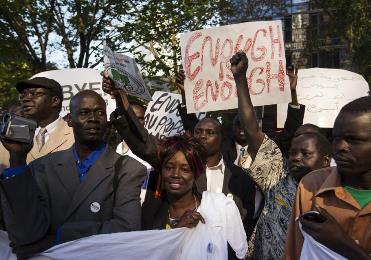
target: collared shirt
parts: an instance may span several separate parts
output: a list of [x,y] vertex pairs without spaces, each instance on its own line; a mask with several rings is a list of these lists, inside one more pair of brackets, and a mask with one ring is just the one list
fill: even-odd
[[134,154],[128,146],[125,141],[123,141],[117,146],[116,151],[117,153],[121,155],[125,155],[129,156],[134,159],[141,163],[146,167],[147,171],[147,176],[144,181],[141,188],[141,192],[140,196],[141,200],[141,205],[144,202],[148,185],[148,181],[151,173],[152,172],[154,171],[153,167],[147,162],[143,160]]
[[293,212],[290,221],[286,243],[284,259],[299,259],[303,243],[303,237],[299,229],[298,223],[295,219],[302,214],[308,211],[313,210],[317,207],[323,208],[331,214],[347,234],[351,238],[371,256],[371,201],[365,207],[361,208],[354,198],[341,186],[341,177],[336,167],[330,167],[315,171],[305,176],[300,183],[297,190]]
[[223,188],[224,176],[225,166],[223,158],[221,158],[221,159],[217,165],[215,166],[210,167],[206,167],[207,188],[207,191],[215,192],[217,193],[221,193]]
[[[237,155],[236,159],[234,163],[236,165],[245,168],[243,169],[248,169],[250,166],[252,162],[252,158],[251,157],[248,153],[248,145],[244,146],[242,146],[236,142],[235,143],[235,144]],[[242,157],[243,155],[246,159],[246,162],[241,166],[239,165],[239,161],[241,156],[242,150],[243,152]]]
[[83,181],[86,174],[89,170],[92,165],[97,161],[100,156],[105,150],[106,145],[105,144],[101,144],[98,148],[91,153],[90,153],[88,157],[82,161],[80,161],[76,149],[76,145],[74,145],[73,149],[73,153],[76,164],[77,169],[80,181],[80,183]]
[[[56,130],[60,121],[60,120],[64,120],[60,117],[59,116],[56,120],[49,124],[45,127],[46,131],[45,136],[45,143],[49,140],[49,136]],[[36,137],[41,129],[41,127],[37,127],[39,128],[36,128],[34,136]]]

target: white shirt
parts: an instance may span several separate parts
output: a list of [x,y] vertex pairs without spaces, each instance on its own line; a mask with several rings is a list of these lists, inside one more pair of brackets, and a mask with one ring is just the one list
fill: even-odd
[[208,167],[207,165],[206,169],[207,187],[207,191],[219,193],[221,193],[223,188],[224,176],[225,166],[223,158],[222,158],[216,166]]
[[116,152],[121,155],[126,155],[136,160],[145,166],[147,170],[147,176],[145,180],[143,185],[142,185],[140,197],[141,199],[141,204],[143,204],[145,197],[147,189],[148,179],[151,171],[153,171],[153,167],[147,162],[143,160],[134,154],[130,149],[124,141],[117,146]]
[[[49,137],[57,128],[60,122],[60,120],[64,120],[60,117],[59,116],[56,120],[49,124],[45,127],[46,131],[45,136],[45,144],[48,141]],[[35,137],[37,136],[41,129],[41,127],[37,127],[35,131]]]

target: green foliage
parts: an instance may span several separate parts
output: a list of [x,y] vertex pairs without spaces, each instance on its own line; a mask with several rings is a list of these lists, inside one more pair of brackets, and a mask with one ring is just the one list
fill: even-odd
[[318,35],[312,33],[309,38],[311,40],[310,45],[312,49],[332,41],[335,39],[337,43],[345,43],[352,63],[352,69],[357,72],[363,75],[371,86],[371,54],[370,50],[371,46],[371,6],[369,0],[355,0],[351,1],[345,0],[327,0],[325,1],[315,0],[316,8],[323,10],[326,18]]
[[227,6],[227,1],[218,0],[218,1],[199,0],[193,1],[188,0],[178,1],[173,0],[153,1],[145,1],[135,0],[130,1],[131,9],[127,11],[125,23],[119,27],[120,38],[128,44],[121,50],[133,54],[140,65],[146,78],[165,80],[174,87],[174,76],[181,66],[181,58],[179,40],[179,35],[184,32],[198,30],[209,26],[218,24],[220,21],[219,11],[222,6]]

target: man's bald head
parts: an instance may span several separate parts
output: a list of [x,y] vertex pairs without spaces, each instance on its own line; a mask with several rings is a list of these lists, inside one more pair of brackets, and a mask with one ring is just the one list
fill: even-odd
[[71,113],[77,109],[79,104],[80,104],[82,99],[89,97],[91,97],[97,100],[97,102],[101,103],[105,105],[105,101],[104,100],[98,93],[92,90],[84,90],[80,92],[79,92],[71,98],[70,103],[70,109]]

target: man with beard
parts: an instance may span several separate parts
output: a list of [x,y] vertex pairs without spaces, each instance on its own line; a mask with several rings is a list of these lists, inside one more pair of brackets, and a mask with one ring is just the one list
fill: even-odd
[[[366,96],[353,101],[344,106],[335,120],[333,131],[333,153],[337,166],[312,172],[303,178],[297,189],[293,212],[290,221],[286,243],[284,259],[300,259],[301,254],[305,254],[303,245],[304,241],[303,234],[311,236],[315,241],[311,243],[311,257],[318,248],[323,248],[320,244],[325,246],[328,254],[340,255],[348,259],[370,259],[371,253],[371,152],[371,96]],[[309,211],[316,211],[320,214],[314,218],[307,218],[302,215]],[[299,227],[299,220],[302,227],[302,232]]]
[[95,91],[88,90],[77,93],[71,100],[70,104],[71,112],[67,122],[73,129],[75,143],[70,149],[54,153],[38,159],[26,166],[26,157],[30,147],[26,145],[2,140],[3,144],[10,152],[10,168],[3,171],[0,182],[3,200],[2,204],[5,222],[10,239],[14,244],[14,249],[20,259],[28,257],[45,250],[57,244],[92,235],[137,230],[141,229],[140,187],[146,175],[146,170],[139,162],[127,156],[122,157],[115,152],[115,148],[106,145],[103,139],[107,126],[106,103]]

